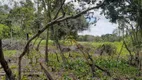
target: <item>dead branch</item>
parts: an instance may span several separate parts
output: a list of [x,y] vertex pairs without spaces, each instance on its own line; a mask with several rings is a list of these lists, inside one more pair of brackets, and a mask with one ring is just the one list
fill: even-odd
[[46,75],[46,77],[50,80],[54,80],[50,74],[43,65],[44,64],[40,63],[41,68],[44,72]]

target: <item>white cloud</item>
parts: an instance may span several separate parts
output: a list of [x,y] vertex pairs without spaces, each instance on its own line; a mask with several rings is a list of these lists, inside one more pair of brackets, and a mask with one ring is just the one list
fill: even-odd
[[98,12],[93,15],[95,15],[99,17],[100,17],[100,19],[96,24],[96,26],[92,25],[91,24],[90,29],[86,30],[77,34],[81,35],[85,35],[87,34],[91,35],[100,36],[104,34],[108,34],[109,33],[110,35],[117,26],[117,24],[113,24],[109,22],[110,21],[103,16],[104,15],[99,15]]

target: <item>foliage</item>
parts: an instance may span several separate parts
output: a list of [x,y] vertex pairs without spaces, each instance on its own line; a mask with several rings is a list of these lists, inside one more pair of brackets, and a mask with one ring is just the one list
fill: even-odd
[[[127,60],[123,59],[122,59],[118,61],[114,58],[113,60],[111,57],[111,59],[108,57],[104,57],[100,59],[99,57],[96,61],[97,64],[103,67],[108,68],[110,68],[108,69],[112,72],[110,73],[113,73],[113,77],[121,78],[121,77],[136,78],[138,77],[135,77],[135,74],[138,74],[139,70],[136,68],[127,64]],[[131,76],[128,76],[129,75]]]
[[20,26],[13,26],[12,29],[12,33],[13,37],[17,39],[18,38],[24,38],[24,32],[21,27],[20,29]]
[[[32,29],[32,27],[34,19],[34,10],[35,12],[33,5],[33,3],[29,0],[25,1],[27,2],[21,2],[21,6],[16,6],[12,9],[11,10],[9,16],[9,17],[11,21],[11,26],[12,24],[11,29],[14,30],[16,29],[19,30],[21,31],[13,32],[13,35],[17,35],[25,33],[29,33],[27,34],[31,33]],[[19,35],[22,36],[24,35]]]
[[[97,65],[110,71],[112,75],[111,77],[105,76],[102,71],[98,70],[97,69],[96,74],[99,78],[104,79],[115,79],[113,78],[122,79],[128,78],[131,79],[141,79],[140,77],[136,77],[136,74],[140,73],[139,72],[139,70],[135,67],[128,64],[127,63],[127,59],[125,58],[120,58],[118,62],[116,58],[116,57],[106,56],[107,55],[100,57],[93,57],[94,60]],[[59,71],[63,72],[61,71],[65,72],[63,73],[64,77],[69,78],[70,78],[69,74],[72,73],[75,75],[76,75],[77,78],[82,79],[90,79],[88,78],[92,79],[90,73],[89,74],[89,70],[90,72],[89,67],[86,63],[84,59],[82,58],[81,54],[77,53],[72,53],[73,57],[72,57],[68,59],[68,64],[64,65],[60,63],[59,63],[55,60],[56,56],[57,55],[53,54],[50,55],[50,60],[52,61],[50,61],[48,66],[50,66],[55,69],[55,71],[59,72]],[[67,55],[69,54],[67,53],[66,53]],[[75,56],[78,55],[80,56]],[[54,55],[54,57],[52,56]]]
[[100,36],[86,35],[78,35],[78,36],[77,40],[80,41],[89,41],[102,42],[110,42],[121,41],[122,40],[122,36],[118,36],[115,34],[105,34]]
[[8,26],[1,24],[0,25],[0,36],[1,40],[3,38],[8,38],[9,36],[9,32],[10,30]]
[[73,36],[75,40],[77,38],[77,34],[80,30],[81,31],[88,29],[88,27],[89,27],[87,22],[84,17],[85,16],[82,16],[76,19],[73,19],[65,21],[55,26],[54,30],[55,31],[50,33],[53,34],[50,36],[54,37],[52,35],[54,35],[58,37],[58,39],[64,39],[66,35],[67,36]]
[[79,58],[77,59],[72,61],[72,60],[69,61],[67,65],[65,65],[65,69],[75,70],[74,71],[73,73],[77,76],[80,77],[85,73],[89,72],[90,71],[84,69],[89,69],[89,68],[86,64],[84,60],[85,59]]
[[0,24],[5,24],[6,22],[7,16],[8,18],[8,13],[9,9],[8,5],[4,5],[0,4]]
[[78,35],[78,36],[77,40],[80,41],[94,41],[95,37],[96,36],[90,35]]
[[104,34],[106,35],[101,35],[102,41],[107,42],[111,42],[118,41],[122,40],[120,39],[122,38],[114,34]]
[[119,28],[123,33],[124,36],[126,36],[126,40],[128,36],[131,37],[132,44],[134,47],[141,48],[141,31],[142,27],[141,29],[142,23],[141,25],[142,17],[140,16],[142,13],[141,8],[140,8],[142,5],[142,1],[140,0],[122,0],[112,1],[106,0],[104,4],[105,7],[102,7],[103,11],[101,12],[107,16],[105,17],[108,17],[109,18],[111,22],[115,22],[119,24]]

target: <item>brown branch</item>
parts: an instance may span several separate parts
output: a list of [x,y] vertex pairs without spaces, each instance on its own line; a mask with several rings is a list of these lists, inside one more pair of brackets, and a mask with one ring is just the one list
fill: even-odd
[[43,65],[44,64],[40,63],[41,68],[44,72],[46,75],[47,79],[52,80],[54,80],[50,74]]
[[[38,31],[38,33],[36,34],[32,38],[28,40],[27,44],[25,45],[24,49],[21,55],[19,56],[18,66],[19,66],[19,72],[18,72],[18,75],[19,75],[19,80],[21,80],[21,61],[23,57],[26,54],[28,48],[28,45],[31,43],[32,40],[35,39],[36,37],[39,36],[40,34],[43,33],[49,26],[51,26],[57,23],[70,19],[74,19],[81,16],[80,16],[93,9],[97,9],[100,8],[101,6],[103,6],[103,3],[101,4],[83,11],[80,13],[79,13],[75,15],[72,15],[72,16],[68,16],[64,18],[61,18],[63,16],[59,17],[59,18],[55,19],[48,23],[45,27]],[[61,19],[60,18],[61,18]]]

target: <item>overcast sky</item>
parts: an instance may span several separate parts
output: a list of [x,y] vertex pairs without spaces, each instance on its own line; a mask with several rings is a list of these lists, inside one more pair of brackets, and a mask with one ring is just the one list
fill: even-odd
[[79,35],[83,35],[87,34],[91,35],[100,36],[104,34],[108,34],[109,33],[110,35],[117,26],[117,24],[113,24],[109,22],[110,21],[103,16],[104,15],[95,14],[93,15],[98,15],[100,18],[98,22],[97,21],[96,26],[92,25],[89,27],[91,28],[80,33],[79,34]]

